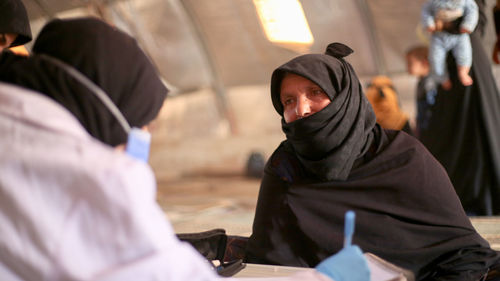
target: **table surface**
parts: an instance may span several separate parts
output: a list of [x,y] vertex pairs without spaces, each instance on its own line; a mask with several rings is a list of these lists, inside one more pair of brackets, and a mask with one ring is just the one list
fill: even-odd
[[309,268],[296,267],[280,266],[271,265],[251,264],[247,263],[244,269],[243,269],[232,277],[239,277],[237,278],[246,277],[275,277],[288,276],[301,271],[310,271],[315,269]]

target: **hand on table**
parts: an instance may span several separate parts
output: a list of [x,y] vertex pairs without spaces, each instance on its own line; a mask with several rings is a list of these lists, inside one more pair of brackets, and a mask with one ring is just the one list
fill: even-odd
[[328,276],[336,281],[370,281],[370,270],[367,261],[359,247],[355,245],[344,247],[344,248],[336,254],[329,257],[316,266],[316,270]]

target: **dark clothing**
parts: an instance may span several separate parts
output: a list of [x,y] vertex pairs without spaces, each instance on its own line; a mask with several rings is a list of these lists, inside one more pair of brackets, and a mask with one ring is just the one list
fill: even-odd
[[252,233],[247,248],[247,262],[311,267],[342,249],[344,216],[347,210],[356,211],[356,229],[353,242],[367,252],[371,252],[395,264],[413,271],[418,279],[477,280],[486,274],[490,266],[498,262],[500,257],[474,229],[464,211],[445,170],[417,140],[401,131],[385,131],[375,121],[375,116],[360,86],[359,81],[350,64],[341,58],[346,55],[344,44],[329,44],[326,54],[305,55],[294,59],[275,70],[271,82],[271,93],[274,106],[279,114],[284,115],[279,103],[280,85],[286,71],[303,76],[321,87],[330,98],[331,103],[316,113],[289,123],[282,120],[282,126],[287,138],[273,154],[266,165],[259,195]]
[[92,18],[66,20],[53,20],[44,27],[38,36],[33,48],[33,55],[26,59],[6,60],[7,66],[0,64],[0,81],[14,84],[37,91],[57,101],[74,114],[89,133],[101,141],[113,146],[127,142],[127,133],[107,107],[85,86],[68,74],[66,70],[43,57],[50,56],[76,69],[103,90],[118,108],[131,126],[140,128],[149,123],[156,117],[167,94],[167,90],[159,78],[154,67],[133,38],[100,20]]
[[430,108],[431,112],[427,128],[420,129],[420,140],[446,169],[466,212],[472,215],[500,215],[500,96],[491,69],[490,61],[484,50],[478,33],[482,31],[484,23],[480,20],[478,28],[471,36],[471,41],[473,53],[473,61],[470,74],[474,82],[470,87],[464,87],[457,78],[456,65],[452,56],[448,55],[448,70],[453,86],[449,92],[439,87],[434,105]]
[[406,121],[402,129],[400,130],[403,131],[408,134],[413,136],[414,134],[414,132],[410,125],[409,121]]
[[[498,37],[496,38],[500,37],[500,7],[495,7],[493,11],[493,16],[495,27],[495,29],[497,36]],[[498,38],[497,41],[497,45],[499,41],[498,42]]]
[[428,129],[429,125],[429,120],[431,116],[432,112],[431,106],[434,105],[437,92],[435,85],[430,76],[426,76],[419,79],[416,90],[416,103],[417,107],[416,122],[416,136],[420,136],[420,131]]
[[267,164],[259,195],[252,235],[247,246],[247,262],[311,267],[340,250],[343,245],[343,233],[344,215],[347,210],[354,210],[356,214],[356,224],[353,243],[359,245],[363,251],[373,253],[395,264],[413,271],[419,280],[429,279],[464,280],[477,280],[487,272],[489,267],[499,259],[498,255],[474,229],[464,212],[444,169],[417,140],[402,132],[381,130],[377,125],[374,142],[367,157],[353,170],[346,181],[322,181],[309,174],[296,157],[288,142],[284,141],[271,157]]
[[14,64],[20,61],[24,61],[28,58],[26,56],[18,55],[14,53],[8,49],[7,49],[2,52],[0,52],[0,73],[5,72]]
[[0,3],[0,33],[12,33],[18,35],[10,47],[12,47],[25,44],[32,40],[32,35],[29,21],[26,10],[21,0],[2,0]]

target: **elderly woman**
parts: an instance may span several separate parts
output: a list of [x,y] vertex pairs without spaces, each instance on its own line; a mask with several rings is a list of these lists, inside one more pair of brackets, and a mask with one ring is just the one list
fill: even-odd
[[353,52],[347,46],[335,42],[327,47],[326,54],[312,54],[300,56],[282,65],[273,72],[271,83],[272,104],[282,117],[282,128],[287,137],[268,160],[262,182],[251,236],[247,245],[247,261],[251,262],[310,267],[343,248],[343,214],[351,208],[357,215],[356,230],[353,241],[365,251],[373,253],[397,265],[412,270],[418,279],[477,280],[486,275],[490,267],[499,261],[499,256],[474,229],[465,213],[444,169],[417,140],[403,132],[382,129],[377,123],[372,109],[364,95],[354,70],[344,57]]

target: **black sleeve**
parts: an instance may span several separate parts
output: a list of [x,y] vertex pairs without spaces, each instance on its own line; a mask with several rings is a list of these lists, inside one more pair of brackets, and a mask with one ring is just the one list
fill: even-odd
[[246,262],[269,264],[273,263],[269,257],[270,253],[276,250],[272,237],[277,231],[280,226],[282,208],[284,203],[286,188],[286,182],[282,180],[267,169],[266,170],[261,183],[252,230],[252,235],[250,236],[246,251]]
[[485,29],[487,22],[487,18],[485,12],[485,7],[486,5],[485,0],[475,0],[478,7],[479,17],[478,23],[476,28],[476,32],[478,32],[481,37],[484,35]]
[[500,265],[499,254],[495,251],[480,245],[474,246],[464,247],[453,252],[449,252],[440,257],[435,261],[431,263],[433,267],[432,273],[425,280],[482,280],[488,273],[488,269]]

